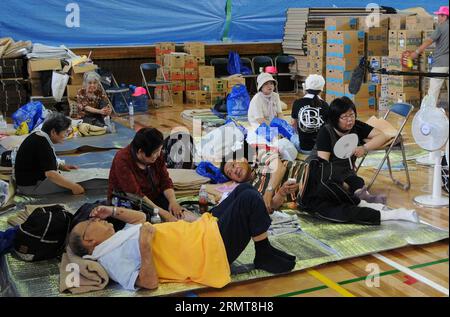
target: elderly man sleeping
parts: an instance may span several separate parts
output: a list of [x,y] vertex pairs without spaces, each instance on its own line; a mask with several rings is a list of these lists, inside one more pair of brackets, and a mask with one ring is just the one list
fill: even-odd
[[[81,257],[98,261],[104,268],[110,277],[126,289],[134,291],[136,287],[151,289],[157,288],[159,282],[195,282],[208,286],[221,288],[230,282],[230,264],[238,257],[252,238],[255,245],[254,267],[273,273],[281,273],[291,271],[295,265],[295,257],[273,247],[269,242],[267,232],[271,222],[260,194],[248,184],[241,184],[220,204],[209,213],[204,214],[196,220],[191,222],[183,220],[152,225],[146,221],[145,213],[118,207],[99,206],[92,210],[90,220],[81,222],[72,229],[69,238],[69,245],[73,253]],[[111,216],[128,224],[123,229],[115,233],[113,225],[103,220]]]

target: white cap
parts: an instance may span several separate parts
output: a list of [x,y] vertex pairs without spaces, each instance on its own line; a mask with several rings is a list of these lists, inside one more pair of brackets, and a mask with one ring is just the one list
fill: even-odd
[[276,83],[278,82],[273,78],[273,77],[271,74],[262,72],[258,75],[257,80],[258,85],[257,90],[259,91],[261,88],[266,82],[273,81]]
[[323,76],[315,74],[312,74],[307,77],[305,81],[304,88],[306,90],[323,90],[325,83]]

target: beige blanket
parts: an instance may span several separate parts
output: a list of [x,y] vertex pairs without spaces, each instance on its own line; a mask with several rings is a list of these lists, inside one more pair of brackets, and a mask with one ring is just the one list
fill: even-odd
[[[63,254],[60,266],[60,276],[59,291],[62,292],[67,291],[73,294],[77,294],[104,289],[109,281],[109,276],[105,270],[98,262],[84,259],[73,254],[69,247],[67,247],[66,252]],[[75,285],[78,279],[74,278],[76,273],[75,267],[79,267],[79,285]]]

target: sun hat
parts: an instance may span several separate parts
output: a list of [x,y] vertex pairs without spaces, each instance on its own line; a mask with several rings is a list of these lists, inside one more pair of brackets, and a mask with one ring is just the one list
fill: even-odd
[[323,76],[316,74],[312,74],[308,76],[305,81],[305,90],[323,90],[325,84],[325,80],[323,77]]
[[437,12],[434,12],[435,15],[444,15],[449,16],[449,7],[447,6],[441,6]]
[[268,73],[260,73],[257,78],[258,87],[257,88],[258,92],[261,89],[264,84],[270,81],[273,81],[276,85],[277,81],[272,77],[272,75]]

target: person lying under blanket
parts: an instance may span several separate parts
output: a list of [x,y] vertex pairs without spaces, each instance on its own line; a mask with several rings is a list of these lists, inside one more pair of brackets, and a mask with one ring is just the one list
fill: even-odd
[[[254,241],[255,249],[254,267],[273,273],[282,273],[291,271],[296,264],[295,257],[273,247],[269,242],[267,231],[271,222],[260,194],[250,184],[240,184],[223,202],[193,222],[182,221],[170,222],[153,225],[145,221],[145,213],[118,207],[99,206],[92,210],[90,220],[80,222],[72,230],[69,236],[69,246],[74,254],[89,259],[98,261],[105,269],[110,277],[128,291],[138,288],[156,289],[159,282],[194,282],[217,288],[223,287],[230,282],[230,265],[246,247],[250,239]],[[103,220],[111,216],[128,224],[121,230],[115,233],[113,225]]]

